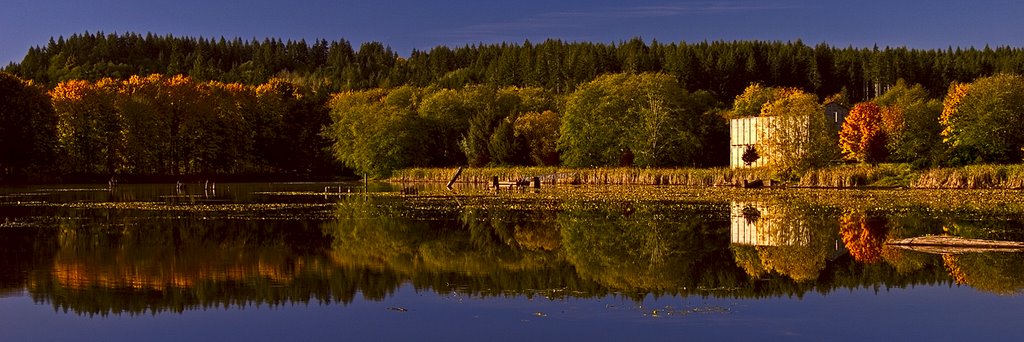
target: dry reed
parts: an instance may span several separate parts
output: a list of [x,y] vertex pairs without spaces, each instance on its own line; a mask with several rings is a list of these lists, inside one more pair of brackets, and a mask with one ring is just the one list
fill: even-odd
[[[647,168],[577,168],[533,167],[485,167],[483,168],[465,168],[457,182],[464,183],[487,184],[495,177],[503,181],[526,179],[539,176],[542,182],[548,184],[557,183],[599,185],[605,184],[614,185],[673,185],[696,186],[733,186],[741,184],[745,180],[770,180],[773,175],[769,170],[762,168],[741,169],[715,168],[702,169],[698,168],[655,169]],[[448,182],[456,172],[456,168],[412,168],[395,171],[389,181],[393,182]]]
[[956,168],[941,168],[928,170],[924,172],[910,185],[915,188],[944,189],[1024,189],[1024,165],[972,165]]
[[[458,179],[458,183],[489,184],[496,175],[501,181],[526,180],[538,177],[546,184],[625,185],[675,185],[699,187],[720,186],[739,186],[746,180],[768,180],[776,178],[775,174],[767,168],[747,168],[741,169],[719,168],[629,168],[625,167],[607,168],[510,167],[484,167],[480,168],[465,168]],[[795,185],[802,187],[835,188],[852,188],[874,186],[892,187],[897,186],[927,189],[1024,189],[1024,165],[977,165],[955,168],[939,168],[922,171],[915,171],[905,164],[882,164],[877,166],[863,165],[843,165],[811,170],[803,174]],[[388,181],[400,183],[415,182],[447,183],[456,172],[457,168],[410,168],[396,171]]]

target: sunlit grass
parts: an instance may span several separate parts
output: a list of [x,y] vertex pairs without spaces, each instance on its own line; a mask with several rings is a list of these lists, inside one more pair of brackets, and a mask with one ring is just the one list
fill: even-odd
[[941,214],[969,213],[973,215],[1024,213],[1024,191],[1000,189],[854,189],[810,188],[767,189],[719,188],[704,188],[669,186],[624,186],[558,185],[542,187],[538,192],[531,189],[524,191],[514,190],[497,192],[483,188],[460,189],[454,192],[442,188],[421,190],[418,195],[382,194],[369,194],[369,196],[389,196],[401,198],[401,203],[444,210],[459,210],[456,208],[487,207],[517,208],[524,210],[549,210],[558,206],[600,206],[612,203],[624,203],[657,205],[667,210],[673,210],[673,205],[718,205],[734,202],[801,204],[822,208],[826,210],[854,210],[895,213],[910,210],[931,212]]
[[[524,179],[528,180],[538,176],[544,184],[629,185],[671,185],[694,186],[734,186],[742,184],[743,180],[771,179],[774,175],[770,170],[762,168],[736,169],[724,168],[629,168],[625,167],[613,168],[604,167],[598,168],[517,167],[516,167],[485,167],[481,168],[465,168],[458,179],[457,183],[490,184],[495,176],[501,181]],[[435,182],[446,183],[455,175],[457,168],[411,168],[395,171],[388,181],[399,183],[410,182]]]
[[905,164],[882,164],[874,166],[863,164],[850,164],[810,170],[800,177],[798,184],[802,186],[813,187],[847,188],[871,186],[890,187],[908,186],[910,181],[905,178],[914,174],[909,165]]
[[[1024,165],[972,165],[963,167],[916,170],[907,164],[881,164],[877,165],[849,164],[813,169],[802,174],[796,179],[783,179],[767,168],[732,169],[728,168],[566,168],[544,167],[489,167],[464,169],[457,182],[461,184],[490,184],[495,176],[501,181],[507,181],[540,177],[543,184],[608,185],[672,185],[696,187],[733,187],[742,185],[744,180],[781,181],[792,187],[839,188],[880,187],[885,188],[956,189],[1024,189]],[[387,181],[398,183],[447,183],[456,173],[456,168],[410,168],[396,171]]]
[[965,188],[969,189],[988,188],[1024,189],[1024,165],[971,165],[966,167],[934,169],[923,172],[920,177],[911,185],[918,188]]

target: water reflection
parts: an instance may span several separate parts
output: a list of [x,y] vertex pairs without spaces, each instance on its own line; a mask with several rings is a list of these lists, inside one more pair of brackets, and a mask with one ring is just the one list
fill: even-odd
[[[931,252],[887,246],[884,242],[893,239],[935,234],[981,239],[1018,239],[1023,226],[1015,216],[1005,217],[973,218],[969,215],[927,216],[918,211],[901,212],[896,214],[849,209],[842,210],[836,215],[830,214],[828,209],[792,203],[755,203],[733,202],[731,206],[731,243],[737,263],[753,278],[761,278],[775,273],[789,277],[798,282],[814,281],[827,274],[821,273],[828,265],[840,263],[847,253],[857,267],[878,266],[882,268],[895,270],[898,278],[881,280],[882,284],[891,285],[939,270],[945,271],[955,284],[968,285],[980,290],[1000,294],[1020,294],[1024,289],[1024,253],[987,251],[981,252],[951,252],[947,249],[935,249]],[[834,232],[838,232],[839,239],[831,250],[829,241],[836,238]]]
[[831,215],[817,212],[815,207],[799,204],[765,203],[733,203],[731,207],[732,228],[730,241],[734,246],[736,261],[752,278],[759,278],[773,272],[786,276],[798,282],[816,281],[828,261],[836,259],[846,251],[835,241],[836,223],[829,219]]
[[730,263],[726,221],[717,218],[722,207],[718,205],[687,205],[672,208],[657,204],[627,203],[617,205],[598,205],[594,203],[567,203],[559,214],[556,228],[560,230],[566,261],[574,267],[581,277],[595,281],[615,291],[667,293],[690,293],[736,288],[744,282],[738,269]]
[[[805,295],[810,292],[829,293],[836,289],[905,287],[921,284],[962,284],[996,294],[1020,294],[1024,289],[1024,253],[972,253],[939,255],[886,247],[888,239],[940,233],[983,238],[1016,238],[1024,225],[1013,215],[936,215],[928,209],[876,211],[828,207],[805,201],[769,200],[755,202],[595,200],[539,198],[494,204],[434,197],[360,195],[332,198],[326,213],[312,215],[299,209],[283,215],[273,207],[244,216],[219,214],[219,210],[175,211],[36,206],[29,210],[17,203],[3,202],[4,227],[0,232],[0,294],[26,291],[37,301],[82,314],[177,312],[198,308],[310,302],[350,303],[358,296],[376,301],[386,298],[406,283],[420,290],[481,296],[599,297],[614,294],[632,298],[662,294],[752,298]],[[250,195],[254,201],[269,198]]]

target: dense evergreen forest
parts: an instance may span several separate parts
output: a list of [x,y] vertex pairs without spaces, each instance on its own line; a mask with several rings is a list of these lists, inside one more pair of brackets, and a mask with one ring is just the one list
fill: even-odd
[[[1004,131],[1019,108],[1002,108],[998,119],[968,110],[976,103],[1016,104],[1001,94],[1024,79],[1003,76],[971,89],[969,83],[995,75],[1024,74],[1024,49],[1006,47],[975,49],[918,50],[903,48],[862,48],[761,41],[666,43],[636,39],[610,44],[554,41],[437,47],[403,57],[380,42],[367,42],[356,48],[348,41],[301,41],[225,39],[89,32],[51,39],[46,45],[30,48],[22,62],[9,64],[0,75],[4,94],[0,127],[7,150],[0,161],[0,179],[39,174],[93,176],[116,174],[152,176],[271,174],[303,177],[340,174],[338,162],[360,174],[385,176],[393,169],[412,166],[557,165],[576,167],[623,165],[646,167],[701,167],[726,165],[729,119],[748,111],[765,116],[798,103],[812,113],[825,102],[840,101],[847,106],[874,100],[879,107],[856,109],[858,126],[846,133],[842,148],[846,158],[864,162],[899,161],[930,165],[1020,161],[1016,133],[995,140],[1011,142],[991,149],[985,132]],[[834,132],[822,144],[831,146],[822,161],[839,158]],[[802,167],[822,164],[813,160],[792,164]]]
[[812,46],[800,42],[757,41],[676,43],[647,42],[639,38],[617,43],[567,42],[553,39],[538,43],[481,44],[458,47],[439,46],[427,51],[414,51],[406,58],[379,42],[367,42],[356,48],[347,40],[285,41],[274,39],[254,40],[163,36],[151,34],[86,33],[52,39],[44,46],[30,48],[22,62],[6,66],[5,70],[22,78],[50,85],[70,79],[98,80],[104,77],[121,78],[155,73],[171,75],[184,74],[199,80],[215,80],[227,83],[261,84],[276,76],[295,75],[330,92],[411,85],[421,87],[435,84],[451,88],[471,84],[488,84],[496,86],[541,87],[561,94],[573,91],[576,86],[608,73],[663,72],[674,76],[687,91],[707,90],[726,103],[752,83],[799,88],[823,98],[846,89],[851,102],[873,98],[900,79],[910,84],[921,84],[934,98],[944,95],[951,81],[966,82],[997,73],[1024,73],[1024,49],[1007,47],[975,49],[918,50],[905,48],[839,48],[822,43]]

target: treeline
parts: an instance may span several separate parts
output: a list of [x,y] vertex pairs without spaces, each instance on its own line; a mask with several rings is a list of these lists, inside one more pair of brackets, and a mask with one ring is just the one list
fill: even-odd
[[125,80],[103,79],[96,81],[73,80],[62,82],[49,91],[5,73],[0,73],[0,87],[5,89],[0,127],[5,148],[0,160],[0,179],[42,179],[87,180],[114,175],[155,178],[171,176],[268,176],[309,177],[327,175],[336,176],[340,166],[327,154],[328,139],[320,135],[320,128],[329,123],[329,116],[323,104],[326,100],[293,84],[275,79],[257,86],[224,83],[213,81],[201,82],[185,76],[167,76],[155,74],[145,77],[133,76]]
[[332,150],[336,158],[359,173],[385,177],[396,169],[418,166],[436,167],[462,165],[477,167],[491,165],[525,165],[583,167],[617,165],[648,167],[692,166],[701,167],[724,165],[727,159],[728,130],[725,117],[715,110],[719,104],[708,92],[687,92],[668,74],[645,73],[641,74],[608,74],[582,85],[565,97],[540,88],[473,86],[457,89],[403,86],[398,88],[343,92],[335,95],[330,103],[332,119],[327,134],[333,141]]
[[609,44],[555,41],[468,45],[460,47],[439,46],[427,51],[414,51],[406,58],[379,42],[366,42],[356,48],[346,40],[312,42],[272,39],[213,39],[150,34],[89,32],[50,40],[46,45],[30,48],[22,62],[7,66],[5,70],[26,79],[53,86],[59,82],[73,79],[98,80],[107,77],[119,79],[155,73],[171,75],[184,74],[201,81],[214,80],[226,83],[262,84],[274,77],[300,78],[326,92],[394,87],[404,85],[423,87],[433,85],[455,88],[470,84],[542,88],[560,94],[573,91],[577,86],[608,73],[662,72],[671,75],[688,91],[706,90],[723,102],[729,101],[751,83],[801,88],[822,98],[845,90],[852,102],[874,98],[901,79],[911,84],[921,84],[933,98],[943,96],[950,82],[965,82],[999,73],[1024,73],[1024,50],[1006,47],[975,49],[920,50],[904,48],[838,48],[823,43],[812,46],[799,42],[740,41],[730,42],[663,43],[638,39]]
[[[85,33],[30,49],[23,63],[8,65],[2,75],[1,126],[6,149],[0,157],[0,178],[30,175],[142,175],[147,176],[277,174],[296,176],[337,173],[337,161],[361,174],[384,176],[396,168],[429,166],[488,165],[702,167],[727,165],[729,139],[727,117],[774,116],[779,131],[797,131],[810,120],[811,141],[788,133],[748,147],[750,161],[765,155],[775,169],[791,176],[838,161],[840,157],[870,163],[893,161],[925,166],[1020,162],[1023,144],[1017,129],[1018,98],[1007,91],[1018,89],[1019,78],[1010,75],[1024,73],[1024,50],[1011,48],[954,50],[861,49],[776,42],[649,43],[636,39],[616,44],[572,43],[550,40],[540,43],[438,47],[402,58],[381,43],[364,43],[357,50],[345,41],[217,40],[154,35]],[[841,103],[854,109],[842,136],[820,121],[824,103]],[[871,100],[875,107],[854,106]]]
[[[874,164],[891,161],[908,162],[918,166],[930,166],[982,164],[1020,164],[1024,155],[1024,77],[1013,74],[999,74],[980,78],[968,83],[953,83],[942,100],[930,98],[920,85],[908,86],[901,82],[876,99],[855,104],[838,134],[839,146],[846,159]],[[1006,175],[1004,171],[997,179],[1005,179]]]
[[971,83],[954,83],[944,101],[929,97],[923,87],[900,82],[872,100],[856,104],[840,128],[826,121],[823,104],[846,101],[841,94],[824,100],[796,88],[751,85],[727,107],[706,91],[688,92],[670,75],[657,73],[603,75],[564,95],[540,88],[501,87],[474,85],[456,89],[406,86],[336,93],[329,98],[303,86],[278,79],[256,86],[156,74],[119,81],[107,78],[94,82],[75,80],[62,82],[48,92],[33,83],[0,72],[4,92],[3,141],[8,148],[0,157],[4,178],[45,175],[87,177],[115,175],[155,177],[265,175],[300,177],[338,175],[340,163],[361,175],[387,177],[393,170],[411,167],[489,166],[640,167],[709,167],[726,165],[729,139],[728,118],[758,116],[772,118],[764,129],[776,132],[748,147],[747,163],[765,157],[767,167],[780,178],[794,178],[841,161],[911,163],[917,168],[988,163],[1019,163],[1024,139],[1018,123],[1024,121],[1024,77],[1003,74],[979,79]]

